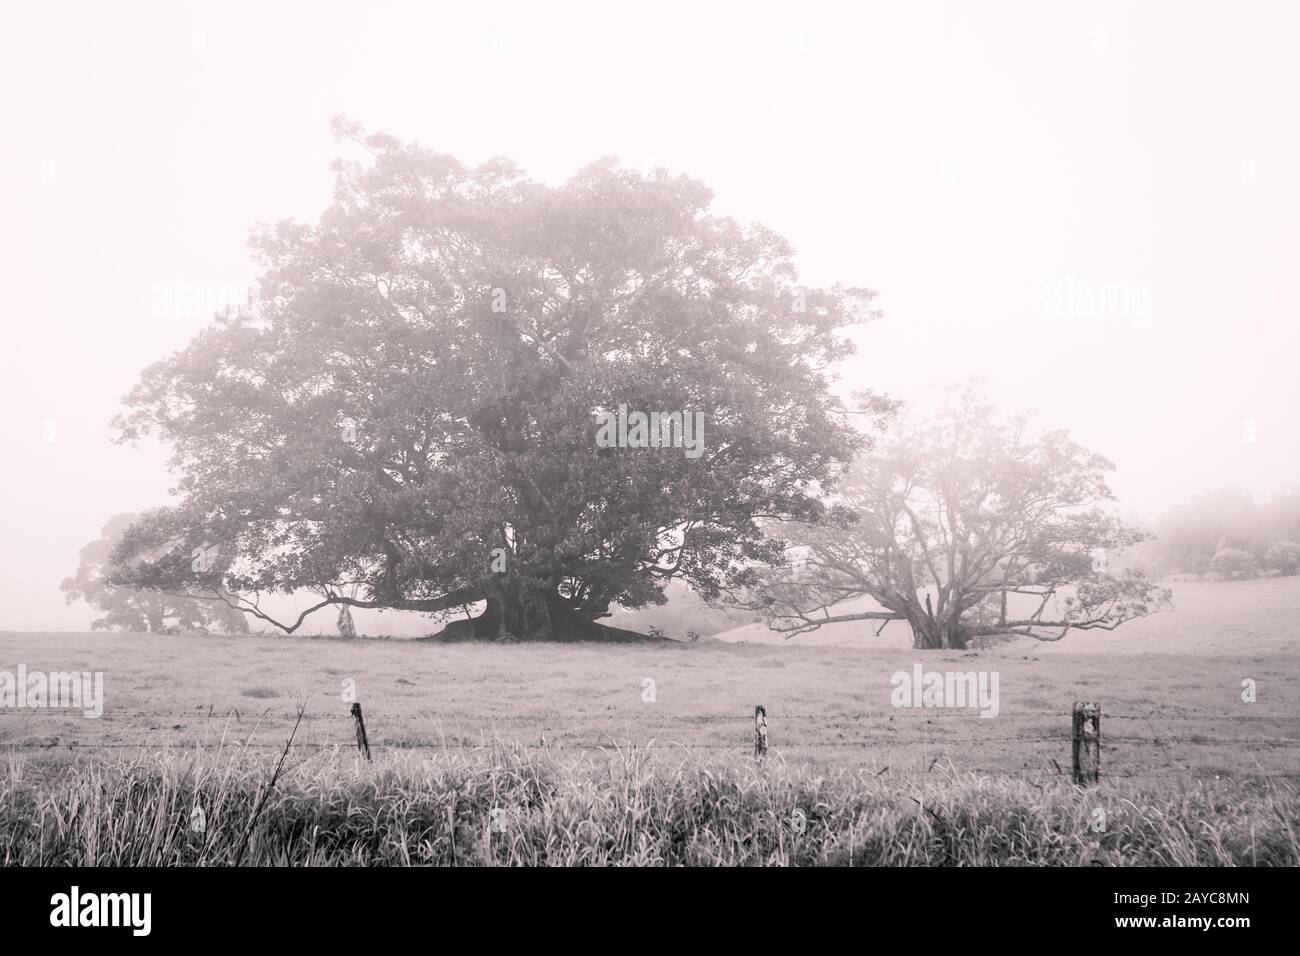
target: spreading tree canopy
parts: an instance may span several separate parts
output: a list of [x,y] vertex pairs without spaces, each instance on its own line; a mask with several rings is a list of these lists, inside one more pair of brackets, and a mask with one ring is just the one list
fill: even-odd
[[[1114,465],[1057,430],[1031,436],[1023,418],[1003,418],[970,387],[956,391],[934,417],[900,419],[875,450],[859,459],[839,487],[832,517],[818,525],[795,523],[781,530],[794,560],[765,572],[749,603],[765,612],[774,628],[794,635],[839,621],[907,621],[917,648],[961,648],[974,636],[1016,634],[1052,642],[1076,630],[1108,630],[1167,606],[1171,596],[1138,569],[1118,569],[1117,555],[1148,536],[1121,523],[1108,506],[1114,496],[1105,478]],[[844,610],[843,601],[870,596],[882,610]]]
[[[709,213],[710,191],[693,179],[596,163],[555,188],[529,179],[503,159],[471,168],[446,155],[339,124],[340,134],[368,151],[363,162],[339,163],[334,201],[315,225],[288,222],[259,231],[252,241],[261,265],[258,309],[217,318],[184,349],[147,369],[118,421],[121,441],[153,434],[172,444],[178,503],[133,526],[114,555],[118,584],[211,596],[290,632],[326,604],[448,613],[484,603],[474,630],[489,637],[589,633],[614,602],[631,607],[659,601],[669,579],[683,579],[708,599],[751,583],[754,567],[777,557],[781,545],[763,537],[764,519],[821,520],[823,494],[864,439],[849,416],[879,404],[868,392],[849,408],[831,395],[832,365],[852,351],[841,330],[873,316],[866,288],[801,288],[788,243],[770,231]],[[598,416],[622,405],[629,411],[703,414],[703,454],[691,458],[679,447],[598,447]],[[263,597],[290,592],[316,595],[297,619],[275,620]]]

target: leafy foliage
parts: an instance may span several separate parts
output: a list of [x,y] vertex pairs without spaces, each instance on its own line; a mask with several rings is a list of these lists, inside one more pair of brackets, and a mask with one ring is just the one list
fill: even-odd
[[245,616],[229,608],[226,604],[152,590],[140,590],[114,585],[108,581],[109,559],[113,548],[141,516],[124,513],[113,516],[105,525],[100,538],[85,545],[80,552],[80,562],[76,575],[65,579],[61,584],[68,604],[84,599],[90,606],[107,613],[91,623],[92,630],[161,631],[171,628],[184,631],[205,631],[211,629],[226,633],[246,633],[248,628]]
[[[1154,587],[1140,570],[1105,574],[1105,558],[1145,537],[1109,515],[1103,504],[1113,498],[1104,474],[1114,466],[1057,431],[1030,438],[1023,419],[1004,420],[970,388],[951,396],[945,408],[931,420],[902,422],[875,452],[860,460],[842,485],[833,520],[821,526],[795,525],[786,537],[794,561],[767,575],[750,601],[765,608],[774,627],[794,634],[839,620],[907,620],[917,647],[963,647],[971,636],[1011,633],[1056,641],[1071,629],[1110,629],[1167,605],[1170,592]],[[1008,618],[1003,607],[993,625],[982,612],[1006,593],[1026,611]],[[850,613],[833,611],[842,601],[863,596],[871,596],[884,610]]]
[[1282,541],[1276,543],[1269,548],[1265,558],[1266,566],[1271,570],[1283,575],[1293,575],[1300,571],[1300,543],[1289,541]]
[[[766,230],[709,214],[710,193],[694,179],[658,172],[647,177],[601,161],[557,188],[530,181],[505,160],[468,168],[448,156],[340,124],[338,131],[370,152],[367,163],[340,164],[334,203],[315,226],[284,222],[254,240],[263,266],[259,313],[218,319],[187,347],[145,371],[118,422],[122,441],[150,433],[172,443],[181,502],[135,527],[116,555],[118,582],[236,592],[239,608],[293,632],[312,610],[331,604],[441,612],[486,602],[483,629],[501,635],[549,634],[558,620],[590,623],[616,603],[633,608],[662,601],[666,582],[682,578],[708,600],[752,581],[751,565],[780,557],[759,527],[760,515],[814,522],[822,517],[821,492],[863,440],[829,390],[831,365],[853,350],[839,330],[873,316],[868,289],[801,289],[786,241]],[[632,409],[705,412],[706,455],[691,460],[679,449],[598,448],[594,413],[622,404]],[[296,622],[277,622],[261,609],[260,595],[301,591],[320,597]],[[222,561],[204,576],[191,573],[188,557],[194,548],[216,548]],[[490,567],[493,548],[508,553],[504,574]]]
[[1292,574],[1285,556],[1300,535],[1300,490],[1290,489],[1273,494],[1268,500],[1257,501],[1250,495],[1240,491],[1220,490],[1195,498],[1170,510],[1156,523],[1158,564],[1169,570],[1202,575],[1208,571],[1211,557],[1224,548],[1250,553],[1260,565],[1280,574]]
[[1215,574],[1226,579],[1246,579],[1256,577],[1259,571],[1258,563],[1255,557],[1250,552],[1234,548],[1221,548],[1214,555],[1210,563],[1210,570]]

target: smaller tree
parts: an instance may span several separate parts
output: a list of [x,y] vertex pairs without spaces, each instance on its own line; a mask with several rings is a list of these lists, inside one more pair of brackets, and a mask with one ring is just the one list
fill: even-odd
[[80,551],[80,563],[76,574],[60,583],[68,604],[81,600],[106,614],[91,623],[92,630],[109,630],[162,632],[168,630],[217,630],[224,633],[248,633],[245,616],[220,601],[206,602],[189,596],[169,594],[159,590],[134,589],[110,583],[109,574],[113,550],[141,516],[129,513],[114,515],[103,527],[100,538],[85,545]]
[[1270,547],[1267,552],[1265,558],[1266,567],[1285,576],[1295,575],[1300,568],[1300,544],[1292,541],[1279,541]]
[[[931,420],[900,422],[878,449],[858,460],[838,488],[829,521],[819,525],[791,524],[781,530],[789,554],[798,558],[766,575],[751,602],[765,612],[772,628],[793,635],[839,621],[907,621],[917,649],[965,647],[970,638],[1012,633],[1053,642],[1072,630],[1108,630],[1169,606],[1171,595],[1135,567],[1107,574],[1108,559],[1148,537],[1111,516],[1105,506],[1113,497],[1104,476],[1114,466],[1057,431],[1030,438],[1021,419],[1004,419],[970,390],[957,393]],[[844,611],[843,602],[868,595],[882,610]]]
[[1216,551],[1210,563],[1210,570],[1215,574],[1227,580],[1236,580],[1253,578],[1258,575],[1258,563],[1255,556],[1246,551],[1234,548],[1224,547]]

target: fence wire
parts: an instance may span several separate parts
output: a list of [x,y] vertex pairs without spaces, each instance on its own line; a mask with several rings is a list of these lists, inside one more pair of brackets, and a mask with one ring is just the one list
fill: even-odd
[[[572,736],[562,725],[602,720],[617,724],[637,720],[629,715],[479,714],[434,709],[389,713],[377,708],[366,715],[373,749],[379,752],[426,751],[492,751],[504,746],[533,751],[560,749],[589,751],[614,749],[632,742],[609,733],[599,738]],[[1063,755],[1072,738],[1068,711],[1000,715],[1001,720],[1061,721],[1060,728],[955,737],[945,731],[927,734],[893,733],[887,724],[870,728],[878,732],[831,740],[799,740],[784,748],[779,745],[782,725],[798,724],[804,734],[844,728],[847,722],[880,721],[897,716],[888,711],[873,713],[854,711],[833,713],[768,712],[776,754],[868,752],[873,748],[965,746],[988,743],[1061,746]],[[97,719],[111,725],[140,720],[175,721],[171,728],[153,727],[148,731],[195,731],[194,723],[257,731],[266,722],[297,720],[298,713],[267,709],[260,711],[211,705],[205,709],[112,709]],[[752,714],[682,714],[658,713],[642,723],[643,736],[663,747],[685,750],[747,752],[753,742],[747,734],[737,732],[735,741],[658,739],[654,734],[681,728],[730,728],[753,724]],[[1269,750],[1300,747],[1300,736],[1221,736],[1165,734],[1155,729],[1148,735],[1102,733],[1103,746],[1118,746],[1126,755],[1130,746],[1169,747],[1233,746]],[[156,741],[0,741],[1,749],[29,752],[51,751],[142,750],[162,744],[171,749],[191,749],[211,740],[166,738]],[[1296,724],[1300,715],[1105,713],[1103,719],[1190,726],[1207,720],[1222,725]],[[482,734],[500,724],[529,723],[537,727],[536,742],[473,741],[440,732],[403,740],[402,733],[429,722],[456,727],[474,725]],[[0,739],[12,725],[55,718],[84,719],[77,710],[25,709],[0,711]],[[1013,777],[1070,775],[1053,759],[1051,768],[1013,770],[958,767],[950,763],[936,772]],[[1113,779],[1184,779],[1219,775],[1211,769],[1176,771],[1133,771],[1122,766],[1115,770],[1103,769],[1103,776]],[[294,750],[341,751],[354,749],[350,733],[322,742],[294,741]],[[309,733],[313,723],[345,724],[350,732],[355,722],[350,712],[304,713],[302,719]],[[1230,777],[1300,779],[1300,772],[1220,771]],[[928,725],[940,720],[984,721],[975,714],[935,711],[923,715]],[[285,744],[227,740],[226,746],[268,751],[282,750]],[[924,772],[915,767],[900,771],[933,773],[943,758],[936,758]]]

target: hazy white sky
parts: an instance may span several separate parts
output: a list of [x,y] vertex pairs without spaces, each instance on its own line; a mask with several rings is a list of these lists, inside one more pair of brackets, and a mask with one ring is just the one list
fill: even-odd
[[159,282],[243,283],[253,278],[244,241],[253,222],[315,217],[330,200],[333,114],[478,162],[503,153],[538,178],[556,181],[605,154],[643,170],[658,165],[699,177],[715,189],[717,210],[768,225],[793,241],[807,282],[865,284],[878,289],[885,318],[864,331],[848,379],[915,399],[977,371],[1001,405],[1039,409],[1042,424],[1065,427],[1119,465],[1114,482],[1127,512],[1149,514],[1220,485],[1263,493],[1300,480],[1295,282],[1300,214],[1297,36],[1300,5],[1285,3],[618,3],[214,3],[26,4],[9,9],[0,42],[0,88],[4,89],[0,250],[8,299],[0,361],[4,463],[0,474],[0,628],[85,628],[93,613],[82,604],[65,609],[58,585],[109,515],[163,504],[170,483],[161,450],[112,446],[107,423],[144,366],[186,343],[205,319],[154,307]]

